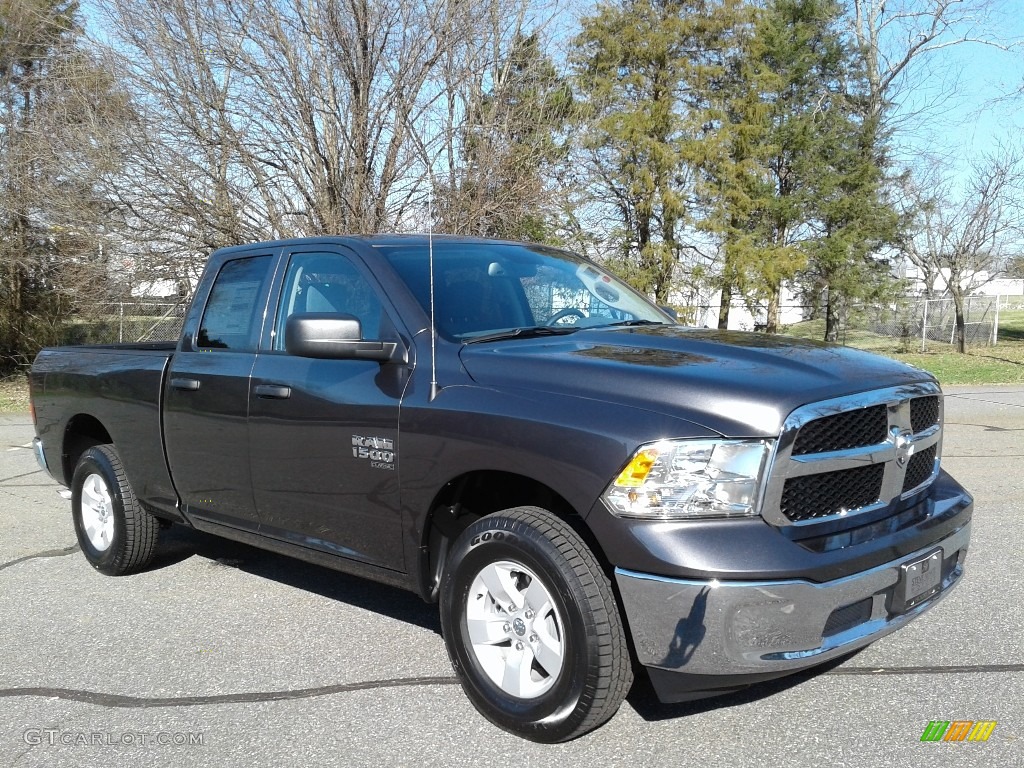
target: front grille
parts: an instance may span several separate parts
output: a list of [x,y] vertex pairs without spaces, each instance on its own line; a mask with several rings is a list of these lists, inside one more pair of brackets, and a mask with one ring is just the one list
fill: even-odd
[[912,457],[908,464],[901,493],[905,493],[923,484],[931,475],[934,469],[937,446],[933,445]]
[[878,444],[886,441],[888,425],[885,404],[824,417],[805,424],[800,430],[793,451],[793,455],[804,455],[845,450],[858,447]]
[[[901,495],[927,486],[933,477],[941,446],[942,400],[938,386],[929,382],[869,392],[803,406],[789,415],[780,436],[761,503],[763,518],[780,527],[798,525],[809,527],[794,538],[805,539],[852,530],[902,512],[907,506],[899,506]],[[827,530],[820,528],[823,521],[830,522]],[[860,512],[872,515],[858,519]]]
[[915,434],[923,431],[939,423],[939,398],[936,396],[922,397],[911,400],[911,429]]
[[786,481],[782,498],[782,512],[789,519],[796,522],[834,515],[853,510],[876,503],[880,497],[884,472],[884,464],[875,464],[857,468],[791,478]]

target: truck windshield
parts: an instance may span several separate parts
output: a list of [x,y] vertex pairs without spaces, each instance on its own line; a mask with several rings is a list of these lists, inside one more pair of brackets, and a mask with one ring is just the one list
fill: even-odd
[[[447,340],[463,342],[529,337],[524,329],[557,328],[567,332],[579,328],[623,324],[672,323],[666,314],[636,291],[591,262],[567,252],[542,246],[478,242],[437,241],[433,245],[435,317],[438,333]],[[377,250],[389,261],[429,316],[430,312],[430,282],[428,245],[424,243],[413,245],[377,245]]]

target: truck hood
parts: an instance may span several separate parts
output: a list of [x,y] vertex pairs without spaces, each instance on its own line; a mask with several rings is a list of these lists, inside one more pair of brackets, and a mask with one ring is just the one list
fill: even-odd
[[680,326],[641,326],[583,329],[566,336],[506,340],[464,345],[459,355],[466,370],[476,383],[497,389],[510,388],[574,396],[642,408],[698,424],[728,437],[777,437],[787,416],[797,407],[813,402],[876,389],[933,380],[927,372],[883,357],[843,347],[773,335],[688,328]]

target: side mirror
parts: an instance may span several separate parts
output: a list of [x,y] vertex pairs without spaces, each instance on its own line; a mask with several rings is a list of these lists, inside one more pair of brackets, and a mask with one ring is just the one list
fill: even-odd
[[352,315],[335,313],[305,313],[289,316],[285,329],[285,348],[288,353],[296,356],[319,359],[356,359],[386,362],[395,358],[399,348],[398,343],[362,339],[361,322]]
[[669,306],[662,306],[664,305],[658,307],[674,321],[678,323],[679,318],[677,311],[673,308]]

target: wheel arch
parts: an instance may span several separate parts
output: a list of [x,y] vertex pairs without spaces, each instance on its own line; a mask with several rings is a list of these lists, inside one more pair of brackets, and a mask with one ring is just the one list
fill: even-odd
[[583,539],[606,570],[610,567],[595,537],[583,519],[582,514],[569,503],[564,496],[543,482],[522,474],[495,469],[479,469],[464,473],[448,481],[435,495],[423,526],[419,562],[421,593],[428,602],[436,602],[440,583],[451,545],[463,530],[475,521],[491,513],[520,506],[535,506],[546,510],[568,523]]
[[64,431],[61,452],[62,469],[66,483],[70,483],[79,460],[86,450],[96,445],[109,444],[113,443],[110,433],[102,423],[95,417],[89,414],[79,413],[69,419]]

